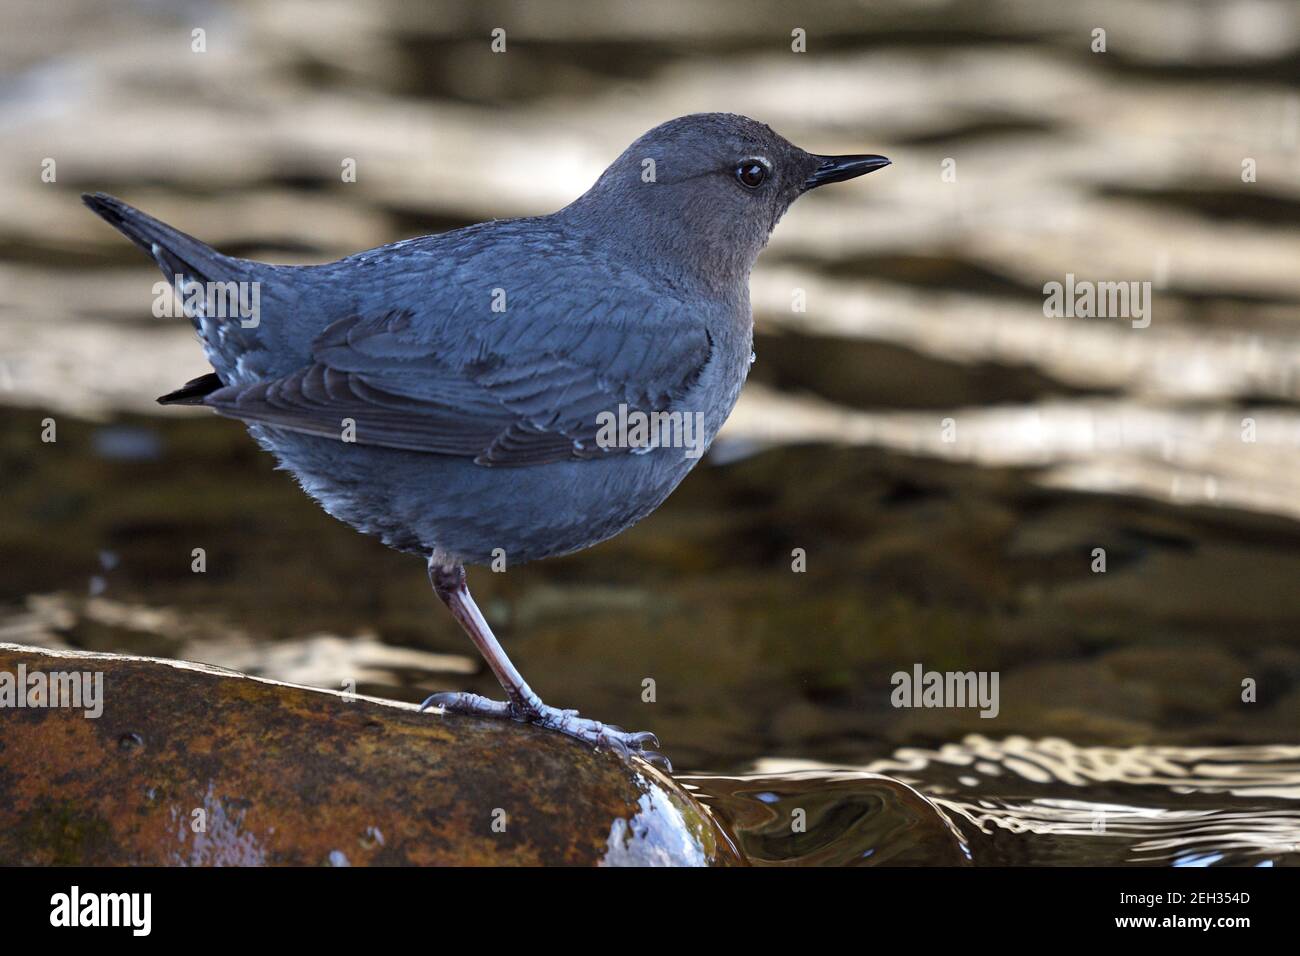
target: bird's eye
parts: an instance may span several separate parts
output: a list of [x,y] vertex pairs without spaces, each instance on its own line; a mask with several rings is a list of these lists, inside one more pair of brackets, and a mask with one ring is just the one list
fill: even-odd
[[735,171],[737,179],[743,186],[749,189],[757,189],[765,180],[768,173],[767,167],[758,160],[747,160],[742,162],[737,166]]

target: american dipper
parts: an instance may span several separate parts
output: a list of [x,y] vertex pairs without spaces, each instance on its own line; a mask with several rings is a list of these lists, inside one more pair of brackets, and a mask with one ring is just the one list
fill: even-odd
[[[525,561],[573,552],[614,536],[654,511],[692,468],[733,408],[752,361],[751,269],[782,214],[805,191],[877,170],[890,162],[877,155],[822,156],[806,153],[752,118],[715,112],[672,119],[638,138],[577,201],[548,216],[489,222],[379,247],[326,265],[280,266],[230,257],[106,194],[82,196],[91,209],[152,256],[182,297],[214,371],[159,399],[161,404],[198,404],[247,423],[251,433],[328,513],[394,548],[426,556],[432,588],[468,634],[507,693],[503,703],[466,693],[439,693],[426,700],[447,712],[517,719],[662,762],[653,733],[632,733],[544,704],[509,661],[469,593],[464,565]],[[225,308],[213,290],[256,290],[257,314]]]

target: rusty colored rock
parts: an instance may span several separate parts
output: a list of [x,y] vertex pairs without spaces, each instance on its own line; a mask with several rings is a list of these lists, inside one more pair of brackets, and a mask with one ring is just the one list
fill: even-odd
[[[525,725],[419,713],[413,706],[281,684],[195,664],[0,644],[0,864],[177,865],[725,865],[743,862],[711,815],[669,777],[639,760],[631,761]],[[26,673],[102,673],[102,715],[87,718],[83,707],[17,707],[6,695],[23,667]]]

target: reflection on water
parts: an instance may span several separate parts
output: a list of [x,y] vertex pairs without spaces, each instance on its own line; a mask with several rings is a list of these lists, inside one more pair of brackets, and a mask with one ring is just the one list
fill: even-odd
[[[572,200],[633,137],[670,116],[703,108],[744,111],[820,152],[883,152],[896,164],[867,185],[803,200],[783,220],[752,278],[758,363],[717,448],[651,520],[590,552],[472,578],[486,615],[530,682],[551,702],[660,735],[676,766],[749,774],[691,778],[757,862],[1293,864],[1300,682],[1300,259],[1297,74],[1300,22],[1279,3],[1166,4],[1159,18],[1119,3],[837,4],[819,12],[806,57],[787,51],[788,13],[774,0],[663,1],[632,23],[617,4],[480,2],[475,13],[382,0],[324,17],[310,0],[239,3],[210,16],[207,54],[190,53],[190,23],[159,4],[29,4],[1,59],[0,303],[0,641],[189,658],[291,681],[415,701],[436,690],[496,691],[457,627],[429,595],[422,567],[322,516],[235,424],[153,402],[204,367],[189,325],[150,317],[156,269],[78,203],[80,190],[108,189],[230,253],[281,262],[327,260],[395,239],[503,216],[546,212]],[[894,710],[889,675],[915,666],[999,672],[1002,701],[996,721],[953,709]],[[1044,316],[1042,286],[1065,278],[1152,282],[1152,323]],[[1094,23],[1124,38],[1104,57],[1085,50]],[[499,22],[510,28],[510,55],[493,56],[485,36]],[[185,101],[186,135],[159,140]],[[356,182],[340,181],[340,157],[358,159]],[[35,175],[45,157],[59,158],[55,182]],[[40,440],[46,417],[57,420],[58,442]]]
[[681,776],[677,778],[711,809],[752,865],[818,866],[896,865],[969,865],[971,853],[962,834],[932,801],[900,781],[863,771],[840,771],[827,768],[738,776]]
[[[1296,621],[1294,532],[1244,517],[1236,524],[1126,503],[1045,499],[1019,479],[815,447],[772,450],[722,466],[704,466],[651,522],[591,553],[479,578],[487,612],[531,680],[553,698],[619,724],[656,730],[678,767],[744,769],[745,775],[687,776],[753,863],[778,865],[1294,864],[1300,832],[1300,745],[1281,745],[1296,735]],[[462,637],[426,591],[421,566],[331,522],[253,450],[237,424],[206,420],[99,427],[68,420],[56,446],[40,447],[37,415],[17,412],[0,424],[0,458],[18,518],[0,525],[0,640],[194,659],[280,679],[416,701],[442,688],[494,689]],[[994,722],[952,709],[896,710],[888,706],[891,673],[914,663],[1001,671],[1001,710]],[[813,529],[818,545],[808,577],[790,574],[783,552]],[[1104,576],[1089,573],[1086,543],[1108,540],[1113,564]],[[654,675],[660,699],[651,707],[641,700],[641,675]],[[1260,682],[1260,702],[1242,703],[1241,677]],[[206,570],[194,572],[193,548],[205,549]],[[1198,740],[1227,738],[1235,746],[1197,747]],[[962,740],[927,750],[916,742]]]
[[1061,740],[973,738],[932,751],[910,748],[859,769],[816,766],[807,761],[765,760],[744,776],[693,776],[684,779],[713,810],[755,865],[1045,865],[1083,865],[1300,866],[1300,746],[1196,748],[1080,748]]

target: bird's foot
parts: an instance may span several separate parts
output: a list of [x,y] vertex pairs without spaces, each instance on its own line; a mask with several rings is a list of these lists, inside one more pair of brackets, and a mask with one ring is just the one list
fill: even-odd
[[628,732],[619,727],[579,716],[577,710],[563,710],[544,704],[540,700],[503,702],[466,692],[445,692],[432,695],[423,702],[420,710],[436,705],[448,713],[483,717],[508,718],[553,730],[583,741],[596,748],[607,747],[625,756],[635,755],[671,773],[671,763],[665,755],[651,748],[661,746],[656,736],[649,732]]

